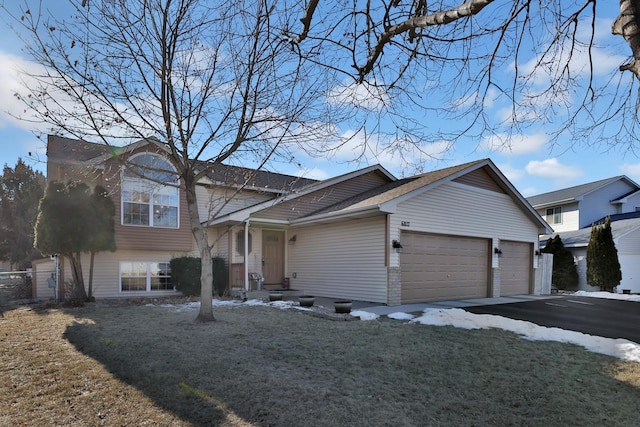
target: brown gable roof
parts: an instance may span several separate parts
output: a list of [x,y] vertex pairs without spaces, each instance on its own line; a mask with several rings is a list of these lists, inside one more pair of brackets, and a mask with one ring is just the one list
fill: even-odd
[[221,185],[228,185],[234,187],[243,187],[256,188],[275,191],[276,192],[286,192],[295,191],[308,186],[317,182],[316,180],[262,170],[258,170],[242,167],[223,164],[211,164],[201,161],[199,167],[206,168],[206,177],[215,183]]
[[346,200],[322,210],[313,214],[319,214],[346,209],[355,209],[380,205],[451,176],[474,165],[485,161],[485,159],[471,162],[438,170],[411,177],[400,179]]
[[103,144],[99,144],[52,135],[49,134],[47,144],[47,155],[48,159],[52,159],[71,162],[80,162],[89,160],[108,153],[111,148]]
[[[237,187],[244,186],[277,192],[288,192],[297,190],[317,182],[316,180],[260,170],[256,170],[242,167],[222,164],[213,165],[206,162],[199,162],[199,166],[208,170],[206,176],[215,183]],[[116,156],[131,145],[124,147],[109,146],[101,143],[92,143],[80,140],[51,135],[48,137],[47,156],[49,160],[66,163],[79,163],[89,161],[104,156]],[[140,141],[134,144],[139,144],[145,141]],[[150,145],[153,140],[149,140]]]

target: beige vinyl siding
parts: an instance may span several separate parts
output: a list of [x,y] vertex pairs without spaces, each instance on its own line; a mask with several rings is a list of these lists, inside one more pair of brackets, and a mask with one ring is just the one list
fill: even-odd
[[[457,183],[447,183],[399,204],[397,211],[391,218],[391,239],[399,239],[399,229],[474,237],[495,238],[518,241],[536,242],[538,238],[538,227],[519,207],[512,198],[507,195]],[[410,225],[402,225],[404,221]]]
[[[169,262],[172,258],[185,255],[184,253],[163,251],[139,251],[121,250],[116,252],[103,252],[96,254],[94,266],[93,287],[93,293],[96,298],[117,298],[146,297],[175,295],[179,295],[179,292],[167,291],[155,291],[151,292],[133,291],[120,292],[120,262]],[[85,288],[88,288],[89,280],[90,257],[89,254],[83,254],[82,261],[83,275],[85,283]],[[64,268],[64,281],[69,282],[73,279],[69,263],[65,259]]]
[[288,259],[287,274],[291,281],[291,287],[313,295],[383,303],[387,303],[387,273],[385,265],[385,216],[349,221],[340,223],[293,229],[288,232],[289,236],[296,235],[296,243],[286,247]]
[[296,198],[282,203],[276,206],[266,209],[255,214],[256,217],[268,219],[291,220],[299,218],[313,213],[357,195],[385,184],[389,182],[388,178],[378,171],[373,171],[356,177]]
[[490,167],[484,167],[470,172],[455,179],[454,181],[459,183],[481,188],[500,193],[506,194],[506,192],[490,174],[488,171],[490,171]]

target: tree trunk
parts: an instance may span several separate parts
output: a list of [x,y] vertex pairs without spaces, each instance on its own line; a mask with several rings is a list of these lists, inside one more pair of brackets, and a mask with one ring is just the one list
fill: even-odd
[[623,37],[627,42],[631,49],[634,59],[633,61],[620,67],[621,72],[628,70],[632,72],[640,79],[640,6],[636,0],[620,0],[620,13],[612,25],[612,33]]
[[200,275],[201,284],[200,311],[195,321],[206,322],[215,321],[212,305],[213,285],[213,278],[211,249],[208,244],[208,238],[206,228],[202,226],[197,207],[197,200],[195,192],[195,180],[190,183],[185,183],[185,191],[186,195],[188,212],[190,217],[190,222],[192,229],[192,233],[196,242],[201,260],[201,277]]
[[90,268],[88,281],[88,285],[87,300],[89,301],[93,300],[92,285],[93,274],[94,268],[94,264],[95,252],[91,250],[90,257]]
[[84,287],[84,283],[82,270],[81,259],[81,253],[77,252],[70,256],[70,263],[72,271],[73,279],[73,294],[72,298],[78,301],[87,301],[87,295]]

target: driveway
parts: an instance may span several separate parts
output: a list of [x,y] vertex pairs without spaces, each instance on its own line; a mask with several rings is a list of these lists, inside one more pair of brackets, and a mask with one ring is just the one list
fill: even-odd
[[528,321],[542,326],[553,327],[582,332],[586,334],[611,338],[623,338],[640,344],[640,303],[626,301],[567,295],[548,299],[504,304],[463,307],[466,311],[478,314],[492,314],[514,319]]

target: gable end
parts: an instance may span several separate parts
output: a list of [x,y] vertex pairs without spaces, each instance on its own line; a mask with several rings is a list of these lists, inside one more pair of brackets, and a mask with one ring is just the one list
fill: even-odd
[[507,192],[496,180],[489,172],[486,166],[472,171],[453,180],[455,182],[480,188],[502,194],[507,194]]

